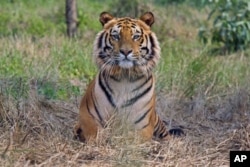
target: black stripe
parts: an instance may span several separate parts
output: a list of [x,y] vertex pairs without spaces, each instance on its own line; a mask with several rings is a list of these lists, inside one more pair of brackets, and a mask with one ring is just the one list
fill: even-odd
[[[161,123],[159,127],[160,127],[158,130],[158,132],[156,132],[156,136],[154,137],[157,137],[161,139],[162,137],[163,139],[162,135],[163,136],[164,129],[163,128],[161,125]],[[162,133],[162,131],[163,131],[163,132]]]
[[106,45],[103,49],[104,52],[107,52],[107,50],[111,50],[112,48],[111,47]]
[[[107,78],[108,77],[104,77],[104,81],[107,89],[112,93],[113,93],[113,91],[108,83]],[[104,73],[104,75],[105,75],[105,74]]]
[[121,80],[121,79],[115,76],[111,75],[110,78],[117,82],[120,82]]
[[146,50],[146,56],[149,52],[149,47],[148,49],[149,43],[150,43],[147,35],[144,35],[144,38],[140,38],[144,40],[141,41],[141,45],[144,41],[145,39],[146,46],[140,48],[143,50]]
[[148,59],[152,59],[153,58],[155,54],[155,50],[154,49],[156,45],[155,46],[155,42],[152,36],[153,35],[150,35],[151,49],[151,53],[149,57],[148,58]]
[[146,46],[150,45],[149,44],[149,40],[147,35],[146,34],[144,39],[146,40]]
[[116,106],[111,95],[106,89],[103,83],[102,82],[101,78],[101,74],[99,74],[99,85],[104,92],[106,97],[110,103],[113,107],[117,107]]
[[155,43],[153,38],[152,35],[149,35],[149,39],[152,46],[153,49],[155,47]]
[[147,125],[148,127],[150,123],[149,123],[145,125],[140,129],[143,129],[147,127]]
[[102,126],[103,127],[104,127],[103,122],[103,120],[99,111],[96,105],[95,100],[93,96],[93,94],[91,91],[91,95],[93,102],[95,110],[95,112],[96,112],[99,119],[100,123]]
[[155,127],[154,126],[154,131],[153,136],[157,136],[156,135],[158,131],[160,126],[159,125],[159,118],[158,121]]
[[152,86],[152,83],[150,86],[141,93],[127,101],[123,106],[122,104],[122,107],[126,107],[132,105],[133,104],[139,99],[145,95],[151,90]]
[[151,53],[148,57],[144,57],[147,61],[151,61],[149,60],[153,59],[155,53],[153,48],[151,52]]
[[94,115],[91,113],[89,107],[87,97],[86,99],[86,105],[88,113],[95,119]]
[[142,28],[140,28],[141,32],[141,34],[144,34],[144,32]]
[[167,136],[168,135],[168,131],[166,131],[166,128],[162,126],[160,133],[158,136],[158,138],[162,139],[163,138]]
[[144,38],[139,38],[141,39],[140,41],[140,45],[141,47],[144,41]]
[[149,78],[147,78],[145,82],[144,82],[140,85],[131,91],[133,92],[139,90],[140,88],[144,88],[142,87],[147,84],[152,78],[152,74]]
[[129,79],[130,82],[135,82],[140,80],[146,76],[142,75],[139,75],[141,76],[131,77]]
[[146,47],[141,47],[141,50],[146,50],[146,54],[148,54],[149,53],[149,49]]
[[107,42],[109,42],[110,45],[112,45],[111,38],[109,38],[108,37]]
[[141,35],[142,37],[140,39],[140,46],[143,44],[145,37],[143,29],[141,27],[140,31],[141,29]]
[[109,38],[108,37],[108,33],[106,33],[104,39],[105,47],[107,45],[106,42],[107,42]]
[[148,109],[139,119],[135,121],[135,124],[137,124],[143,120],[146,116],[152,109],[152,107]]
[[154,136],[161,139],[167,136],[168,135],[168,131],[167,131],[166,127],[160,119],[158,117],[158,122],[155,128],[153,135]]
[[102,51],[100,51],[98,57],[102,59],[102,60],[106,58],[106,54]]
[[[110,29],[110,32],[105,34],[104,41],[105,45],[104,49],[110,48],[112,47],[108,46],[109,45],[113,46],[111,44],[111,38],[109,38],[109,34],[111,34],[112,29]],[[104,51],[105,51],[106,50],[104,50]]]
[[160,125],[160,128],[158,132],[161,134],[163,130],[164,133],[165,126],[162,126],[161,121],[159,125]]
[[155,52],[154,48],[150,48],[152,49],[151,52],[150,56],[148,58],[149,60],[153,58],[155,56]]
[[99,36],[98,43],[98,48],[101,48],[102,46],[103,36],[105,32],[104,32]]
[[159,136],[160,140],[161,139],[167,136],[169,134],[165,132],[167,131],[162,132]]

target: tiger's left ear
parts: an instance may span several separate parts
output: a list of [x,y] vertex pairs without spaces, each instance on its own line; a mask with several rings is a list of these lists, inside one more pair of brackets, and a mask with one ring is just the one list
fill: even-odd
[[151,26],[154,22],[154,16],[152,12],[147,12],[143,14],[140,18],[140,20],[141,20],[147,24],[147,25],[151,27]]
[[100,15],[99,21],[100,21],[103,26],[108,22],[114,18],[110,13],[106,12],[102,12]]

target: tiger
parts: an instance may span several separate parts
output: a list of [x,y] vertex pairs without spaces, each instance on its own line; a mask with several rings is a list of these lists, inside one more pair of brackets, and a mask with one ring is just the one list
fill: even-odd
[[137,19],[129,17],[115,17],[106,11],[100,14],[99,20],[103,28],[97,35],[94,42],[93,57],[98,68],[98,72],[96,76],[90,83],[81,101],[80,106],[78,120],[74,129],[75,137],[84,142],[94,140],[97,136],[98,128],[105,128],[107,122],[112,114],[116,112],[128,112],[128,119],[139,133],[143,140],[147,141],[153,139],[158,139],[162,140],[167,139],[167,135],[183,135],[183,130],[179,128],[169,130],[166,124],[156,112],[156,103],[155,86],[156,80],[153,71],[160,59],[160,46],[157,38],[154,32],[152,32],[151,27],[155,20],[152,12],[147,12]]

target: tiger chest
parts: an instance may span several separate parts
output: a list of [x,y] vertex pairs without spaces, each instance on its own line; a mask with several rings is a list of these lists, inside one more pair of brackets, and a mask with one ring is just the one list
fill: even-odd
[[135,81],[131,81],[127,79],[124,79],[117,81],[110,78],[98,78],[97,81],[98,84],[95,87],[95,92],[97,100],[98,106],[103,110],[108,113],[115,111],[122,112],[133,112],[140,113],[144,108],[153,96],[154,94],[154,82],[152,77],[150,78],[146,78],[146,77]]

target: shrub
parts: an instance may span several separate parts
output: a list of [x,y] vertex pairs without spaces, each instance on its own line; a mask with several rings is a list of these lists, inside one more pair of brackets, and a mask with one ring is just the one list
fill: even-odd
[[210,0],[213,4],[212,8],[214,9],[209,13],[208,20],[213,19],[212,29],[204,26],[200,28],[199,32],[199,36],[202,41],[206,43],[210,41],[211,42],[217,44],[223,43],[223,48],[228,52],[232,52],[246,49],[250,42],[250,3],[242,0],[216,0],[214,1]]

